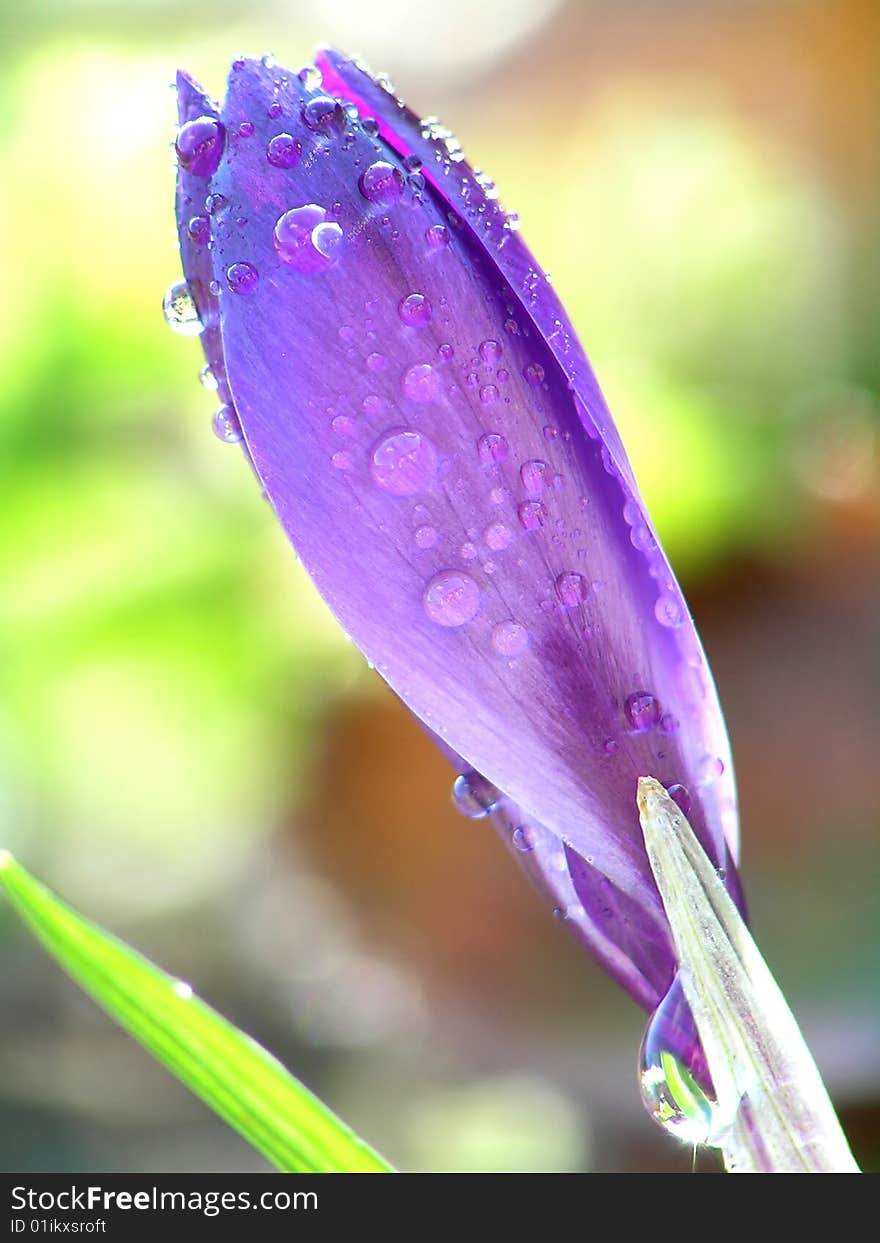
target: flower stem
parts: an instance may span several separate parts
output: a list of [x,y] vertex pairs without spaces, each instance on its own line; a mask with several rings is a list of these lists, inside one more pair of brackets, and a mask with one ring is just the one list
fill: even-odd
[[680,809],[657,780],[648,777],[639,779],[638,805],[647,851],[676,945],[682,986],[695,1020],[717,1095],[717,1117],[728,1120],[713,1137],[730,1172],[859,1172],[826,1090],[793,1015],[742,918]]

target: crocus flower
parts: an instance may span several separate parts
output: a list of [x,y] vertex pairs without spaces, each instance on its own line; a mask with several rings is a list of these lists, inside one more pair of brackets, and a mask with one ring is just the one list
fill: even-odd
[[688,609],[651,523],[600,389],[563,308],[486,177],[469,166],[452,134],[434,120],[421,121],[360,64],[326,51],[316,67],[292,74],[268,59],[235,61],[221,108],[187,74],[179,74],[178,222],[186,285],[171,292],[166,313],[184,330],[199,331],[223,404],[214,425],[224,439],[243,440],[249,460],[302,562],[349,636],[459,767],[454,796],[465,814],[490,817],[560,918],[639,1004],[653,1012],[666,996],[667,1040],[692,1066],[697,1053],[674,981],[676,963],[672,940],[645,852],[636,807],[637,778],[651,774],[667,786],[735,896],[736,804],[728,743],[713,681]]

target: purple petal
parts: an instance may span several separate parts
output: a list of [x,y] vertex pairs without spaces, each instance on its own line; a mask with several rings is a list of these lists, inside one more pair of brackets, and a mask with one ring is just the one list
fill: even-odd
[[[718,867],[728,867],[736,845],[735,795],[727,740],[712,680],[683,598],[650,524],[595,379],[556,297],[496,203],[447,140],[422,136],[417,120],[352,63],[327,53],[324,78],[347,107],[312,81],[254,61],[236,62],[219,114],[185,76],[181,81],[181,118],[216,117],[226,138],[215,173],[203,175],[213,158],[211,126],[196,132],[191,167],[180,170],[178,205],[184,268],[206,326],[202,341],[241,424],[257,473],[302,561],[345,629],[409,707],[443,742],[504,795],[492,812],[515,853],[590,948],[642,1005],[653,1007],[671,982],[675,956],[643,846],[635,800],[637,777],[651,774],[690,799],[690,822]],[[186,222],[210,199],[210,242],[194,240]],[[530,851],[516,830],[527,827],[536,840]],[[282,145],[299,160],[273,160]]]

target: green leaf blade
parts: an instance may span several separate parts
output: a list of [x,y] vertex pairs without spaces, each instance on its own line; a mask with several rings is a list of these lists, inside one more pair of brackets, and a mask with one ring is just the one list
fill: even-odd
[[298,1173],[391,1172],[391,1167],[263,1048],[194,995],[188,985],[166,974],[137,952],[81,916],[55,896],[6,853],[0,851],[0,885],[18,913],[57,962],[121,1026],[279,1170]]

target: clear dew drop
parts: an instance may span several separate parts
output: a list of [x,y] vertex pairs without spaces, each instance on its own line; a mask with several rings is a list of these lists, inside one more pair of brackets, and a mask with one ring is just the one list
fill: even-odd
[[432,307],[428,298],[422,293],[415,292],[407,295],[401,299],[397,309],[401,322],[408,326],[418,328],[426,327],[432,320]]
[[203,387],[208,391],[217,391],[219,386],[217,378],[210,364],[205,364],[201,369],[199,373],[199,380]]
[[226,279],[229,289],[236,294],[246,296],[252,295],[256,290],[259,283],[259,273],[254,265],[246,261],[240,261],[230,265],[226,271]]
[[655,617],[660,624],[666,627],[675,628],[681,625],[683,621],[683,611],[678,599],[673,595],[664,593],[657,600],[654,607]]
[[397,167],[385,161],[375,161],[361,174],[358,183],[361,194],[369,201],[378,205],[390,206],[398,201],[402,196],[405,184],[403,175]]
[[445,570],[436,575],[428,582],[423,595],[423,603],[426,614],[430,620],[445,628],[454,628],[464,625],[475,617],[480,608],[480,592],[476,582],[467,574],[459,571]]
[[448,229],[444,225],[436,224],[431,226],[426,230],[425,239],[430,248],[436,250],[441,250],[446,248],[449,244],[450,238]]
[[547,511],[542,502],[535,500],[530,500],[520,503],[517,511],[519,520],[524,529],[528,531],[533,531],[543,527],[547,518]]
[[538,839],[536,833],[532,827],[528,825],[522,825],[515,828],[511,835],[511,840],[514,847],[519,853],[531,853],[536,847]]
[[204,245],[210,240],[210,222],[207,215],[195,215],[189,219],[186,227],[187,235],[192,242],[199,245]]
[[385,491],[397,496],[409,496],[428,490],[434,481],[437,464],[437,454],[433,443],[420,432],[405,428],[397,428],[385,434],[372,449],[370,460],[370,472],[374,482]]
[[685,816],[688,816],[691,808],[691,798],[689,790],[683,785],[679,783],[674,783],[667,786],[667,791],[670,797],[677,805]]
[[513,534],[510,529],[504,522],[499,521],[491,523],[486,529],[483,538],[487,546],[494,551],[500,551],[508,547],[512,540]]
[[477,443],[477,449],[480,462],[484,466],[492,466],[497,465],[505,461],[509,454],[509,446],[507,441],[501,434],[489,432],[481,436]]
[[541,460],[536,459],[525,462],[520,469],[520,475],[523,486],[530,497],[538,497],[544,492],[547,482],[547,463]]
[[500,357],[502,352],[501,347],[498,341],[494,339],[487,339],[482,341],[479,347],[479,353],[482,360],[489,365],[494,364]]
[[499,655],[509,658],[515,657],[523,653],[529,645],[529,636],[525,626],[511,619],[498,623],[492,630],[491,642],[494,649]]
[[337,137],[344,132],[346,125],[346,114],[342,106],[337,100],[325,95],[318,95],[306,102],[302,109],[302,119],[306,126],[313,132],[325,137]]
[[537,386],[543,382],[545,374],[543,366],[537,363],[529,363],[523,370],[523,374],[528,383]]
[[180,165],[185,171],[197,177],[204,178],[212,176],[219,164],[223,150],[226,129],[216,117],[203,116],[184,123],[179,129],[175,143],[175,147]]
[[341,226],[334,221],[328,221],[326,209],[317,204],[307,204],[283,213],[276,222],[273,236],[276,250],[281,260],[298,271],[312,273],[325,270],[336,260],[343,237]]
[[229,405],[222,405],[213,416],[212,427],[215,435],[222,441],[226,443],[238,443],[244,438],[237,414],[233,407]]
[[639,1058],[639,1083],[642,1100],[647,1112],[664,1131],[688,1145],[708,1144],[723,1126],[716,1102],[710,1098],[684,1063],[669,1047],[668,994],[650,1020],[641,1046]]
[[583,603],[589,593],[589,584],[585,577],[578,573],[569,571],[559,574],[555,580],[555,589],[558,600],[565,608],[575,608]]
[[441,387],[440,377],[434,367],[429,363],[413,365],[403,375],[401,385],[404,395],[419,404],[428,404],[434,401],[439,395]]
[[473,770],[468,770],[457,777],[452,788],[452,799],[457,810],[468,818],[475,819],[485,818],[500,802],[500,794],[496,787],[480,774]]
[[196,336],[202,333],[204,327],[189,286],[184,280],[170,285],[163,298],[163,314],[166,322],[173,331],[183,336]]
[[414,533],[414,539],[417,547],[423,550],[429,549],[437,543],[438,535],[437,529],[427,523],[418,527]]
[[499,391],[496,385],[490,384],[481,387],[479,391],[480,402],[484,405],[493,405],[499,399]]
[[637,732],[646,732],[651,730],[659,723],[661,716],[661,711],[659,702],[655,696],[646,691],[637,691],[626,698],[624,705],[624,715],[630,727]]
[[279,133],[269,141],[266,153],[268,162],[275,167],[282,169],[290,169],[299,164],[302,156],[302,144],[291,135],[287,133]]
[[309,64],[300,69],[297,75],[298,79],[304,88],[309,91],[314,91],[319,89],[322,84],[322,76],[318,68],[314,64]]

